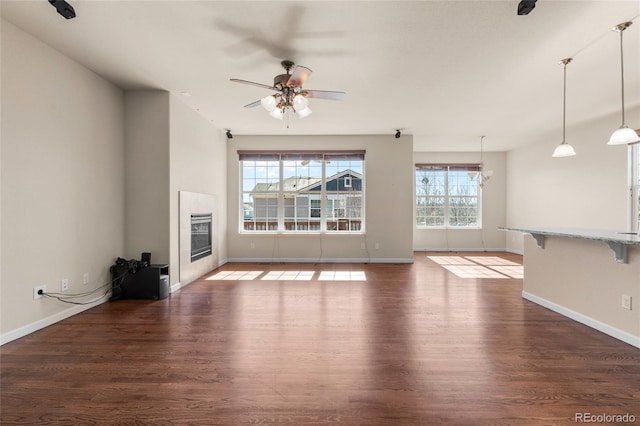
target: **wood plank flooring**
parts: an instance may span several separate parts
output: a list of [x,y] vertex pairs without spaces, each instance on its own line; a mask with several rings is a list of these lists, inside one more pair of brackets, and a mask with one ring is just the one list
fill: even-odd
[[[213,272],[226,274],[228,279],[200,279],[162,301],[119,301],[107,303],[1,347],[1,424],[258,425],[268,424],[307,425],[461,425],[506,424],[512,425],[575,424],[576,413],[631,415],[640,423],[640,350],[522,299],[522,281],[498,263],[523,262],[521,256],[503,253],[416,253],[415,264],[228,264]],[[249,271],[255,272],[239,280],[235,277]]]

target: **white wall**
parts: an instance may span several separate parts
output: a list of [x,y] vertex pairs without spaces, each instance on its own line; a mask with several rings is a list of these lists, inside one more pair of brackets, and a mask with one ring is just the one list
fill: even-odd
[[[327,261],[370,261],[375,262],[412,261],[412,213],[413,145],[411,135],[395,139],[391,136],[236,136],[228,144],[228,255],[231,260],[242,261],[256,260]],[[365,207],[366,235],[337,235],[333,234],[291,235],[260,235],[239,233],[240,204],[239,199],[239,171],[237,150],[341,150],[350,149],[365,150]],[[360,248],[363,243],[366,249]]]
[[[507,156],[507,227],[561,227],[612,230],[627,230],[628,205],[627,176],[627,146],[607,146],[609,135],[620,125],[620,114],[615,114],[567,129],[567,142],[573,145],[577,153],[576,157],[552,158],[551,154],[561,140],[561,134],[550,134],[544,139],[532,141],[527,145],[509,152]],[[512,251],[523,252],[523,239],[520,233],[508,232],[507,247]],[[627,110],[627,122],[640,127],[640,108]]]
[[[413,223],[414,233],[413,246],[414,250],[505,250],[505,233],[496,229],[506,224],[506,156],[505,152],[490,152],[483,154],[484,170],[491,170],[495,173],[484,185],[482,192],[482,229],[418,229],[415,225],[415,208]],[[470,164],[479,162],[479,153],[435,153],[417,152],[413,155],[415,164],[430,164]],[[415,193],[415,183],[412,182],[413,195]]]
[[[116,255],[124,249],[124,195],[123,92],[118,88],[4,20],[1,24],[1,81],[2,85],[1,114],[1,162],[2,231],[1,240],[1,302],[0,331],[5,343],[8,333],[68,310],[70,306],[48,299],[33,300],[33,286],[46,285],[48,291],[60,292],[60,280],[67,277],[70,281],[69,293],[91,290],[110,282],[109,269]],[[90,284],[86,286],[81,283],[84,272],[89,274]]]
[[177,280],[179,268],[179,190],[215,196],[217,209],[214,213],[217,226],[217,236],[218,258],[220,265],[227,260],[227,141],[224,132],[216,128],[202,116],[188,107],[177,97],[171,95],[170,110],[170,141],[170,219],[170,270],[174,272],[173,283]]

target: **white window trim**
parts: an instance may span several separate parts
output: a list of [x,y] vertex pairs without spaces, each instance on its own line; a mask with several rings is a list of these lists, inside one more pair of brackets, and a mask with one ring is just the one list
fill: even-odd
[[[463,164],[447,163],[445,164],[415,164],[413,176],[413,194],[414,192],[413,203],[414,217],[413,219],[414,227],[419,230],[454,230],[458,231],[469,230],[479,230],[483,229],[482,205],[483,195],[483,188],[478,185],[477,206],[477,226],[452,226],[448,225],[449,221],[449,189],[448,174],[449,170],[448,167],[465,166],[480,166],[476,164]],[[417,199],[418,197],[416,185],[416,177],[420,166],[429,166],[427,165],[436,166],[447,167],[447,179],[444,179],[445,192],[444,199],[444,210],[445,212],[444,219],[445,226],[439,226],[417,225]]]
[[[322,175],[322,183],[320,193],[320,230],[289,230],[285,229],[284,206],[284,192],[283,185],[279,185],[277,197],[277,230],[248,230],[244,229],[244,197],[242,160],[238,159],[239,169],[239,213],[238,234],[263,235],[272,235],[276,234],[291,235],[316,235],[320,234],[337,235],[364,235],[366,232],[365,226],[366,226],[365,192],[366,162],[363,156],[362,163],[362,175],[360,195],[361,195],[361,205],[360,230],[328,230],[326,209],[328,196],[326,188],[326,163],[323,161],[321,169]],[[279,182],[282,182],[284,178],[284,169],[283,165],[284,159],[280,157],[279,161]],[[323,153],[331,155],[340,155],[341,151],[327,151]],[[274,151],[273,154],[286,154],[286,151]],[[358,151],[353,153],[364,155],[364,151]]]

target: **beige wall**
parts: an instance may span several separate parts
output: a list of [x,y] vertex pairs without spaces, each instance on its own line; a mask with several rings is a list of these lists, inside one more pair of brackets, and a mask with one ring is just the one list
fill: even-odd
[[[170,259],[170,196],[169,191],[170,171],[169,167],[170,141],[169,126],[170,120],[169,93],[164,91],[134,91],[125,93],[125,163],[126,167],[125,236],[125,250],[122,256],[128,259],[140,259],[141,252],[150,252],[152,264],[168,264]],[[170,282],[173,282],[174,270],[170,268]]]
[[[620,125],[620,114],[616,114],[567,129],[567,142],[571,143],[577,152],[577,156],[562,158],[552,158],[551,154],[561,140],[561,132],[549,132],[546,138],[533,141],[521,148],[510,151],[507,156],[507,226],[512,227],[563,227],[625,231],[628,225],[627,146],[607,146],[609,135]],[[507,246],[511,251],[523,252],[522,233],[508,232]],[[627,122],[640,124],[640,108],[628,109]]]
[[[50,299],[33,300],[33,286],[46,285],[48,291],[60,292],[60,279],[68,278],[70,283],[69,293],[91,290],[110,282],[109,267],[124,248],[124,191],[123,94],[120,89],[7,22],[3,20],[1,27],[1,81],[2,85],[1,114],[1,196],[2,200],[1,269],[0,297],[1,301],[0,332],[4,334],[68,310],[69,306]],[[83,273],[89,273],[90,284],[85,286],[82,282]]]
[[[217,246],[218,263],[223,264],[227,256],[227,141],[224,132],[214,127],[211,123],[188,107],[178,98],[172,95],[170,105],[170,192],[170,269],[174,272],[172,283],[177,282],[179,267],[179,191],[186,191],[214,196],[216,201],[216,208],[214,222],[217,226]],[[182,286],[188,282],[181,282]]]
[[[523,292],[524,297],[636,346],[640,347],[640,312],[637,301],[640,301],[640,248],[632,247],[628,248],[628,263],[619,263],[614,260],[613,252],[605,242],[563,237],[545,237],[544,250],[537,247],[533,237],[526,235],[525,240],[525,249],[524,264],[525,270]],[[624,309],[622,305],[622,295],[632,296],[632,310]]]
[[[394,261],[412,261],[412,213],[413,145],[411,135],[396,139],[391,136],[236,136],[229,142],[228,157],[228,259],[243,261],[260,260],[357,261],[389,262]],[[312,150],[340,150],[351,149],[366,150],[365,161],[365,175],[366,235],[273,235],[239,234],[239,174],[237,150],[277,150],[307,149]]]
[[125,245],[127,258],[139,258],[141,252],[152,252],[152,263],[169,263],[170,285],[179,283],[179,191],[187,191],[213,195],[220,199],[217,215],[218,235],[222,235],[223,240],[218,242],[221,257],[226,255],[226,148],[226,139],[223,132],[216,128],[202,116],[184,104],[180,99],[166,91],[138,91],[126,93],[126,146],[127,184]]
[[[218,197],[219,253],[226,258],[226,137],[213,124],[165,91],[139,91],[127,93],[7,22],[2,21],[1,54],[2,102],[1,153],[1,218],[0,331],[2,344],[86,309],[43,298],[33,301],[33,287],[46,285],[48,292],[60,292],[60,279],[69,278],[69,295],[110,285],[109,268],[118,256],[138,259],[143,251],[151,252],[153,263],[170,263],[171,285],[178,281],[178,194],[180,190],[209,193]],[[84,273],[89,273],[89,286],[82,283]]]
[[[482,190],[482,229],[419,229],[415,227],[415,208],[413,223],[414,231],[413,246],[414,250],[505,250],[505,233],[496,228],[505,226],[506,220],[506,154],[502,152],[490,152],[483,154],[484,170],[491,170],[495,173],[485,184]],[[479,163],[479,153],[436,153],[416,152],[413,156],[415,164],[425,163],[464,164]],[[413,182],[412,188],[415,195],[415,186]]]

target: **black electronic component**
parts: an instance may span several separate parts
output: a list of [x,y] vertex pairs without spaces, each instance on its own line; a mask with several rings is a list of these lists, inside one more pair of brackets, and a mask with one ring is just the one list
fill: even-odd
[[523,0],[518,4],[517,13],[519,15],[528,15],[535,7],[536,1],[538,0]]
[[58,13],[62,16],[67,19],[71,19],[77,17],[74,8],[70,4],[63,0],[48,0],[51,5],[55,7]]

